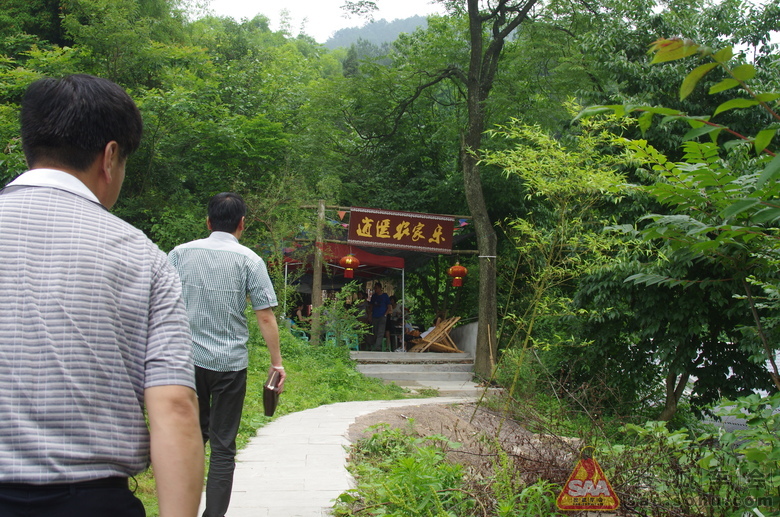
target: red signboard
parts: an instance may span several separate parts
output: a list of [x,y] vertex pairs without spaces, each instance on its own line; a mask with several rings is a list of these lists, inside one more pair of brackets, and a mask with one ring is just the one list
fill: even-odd
[[452,249],[453,224],[453,217],[449,216],[353,207],[350,211],[349,233],[348,242],[354,245],[365,245],[450,254]]

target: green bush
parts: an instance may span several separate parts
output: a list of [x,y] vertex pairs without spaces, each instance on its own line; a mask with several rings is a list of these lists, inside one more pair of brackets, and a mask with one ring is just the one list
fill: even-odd
[[353,445],[351,471],[357,480],[357,488],[340,496],[334,510],[335,516],[361,515],[396,517],[456,517],[473,508],[475,502],[463,489],[463,470],[461,466],[449,463],[442,445],[452,448],[459,445],[442,436],[436,435],[420,438],[411,436],[398,429],[391,429],[382,424],[377,432]]
[[746,420],[747,428],[729,432],[718,429],[697,432],[684,428],[670,431],[665,422],[648,422],[643,426],[628,424],[624,430],[633,443],[603,447],[602,452],[606,462],[614,465],[614,474],[609,476],[613,486],[621,487],[620,497],[623,504],[637,509],[636,515],[649,516],[698,516],[727,517],[751,514],[773,517],[780,517],[780,416],[773,412],[780,406],[780,393],[765,397],[752,395],[738,399],[734,402],[723,401],[717,414],[735,416]]

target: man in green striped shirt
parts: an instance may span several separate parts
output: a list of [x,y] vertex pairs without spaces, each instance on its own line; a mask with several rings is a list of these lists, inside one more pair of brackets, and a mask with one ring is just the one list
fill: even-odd
[[247,351],[248,331],[245,312],[248,295],[271,358],[271,371],[276,370],[285,378],[280,351],[278,328],[273,308],[279,304],[264,262],[256,253],[239,243],[245,224],[246,204],[238,194],[227,192],[215,196],[209,201],[207,225],[212,232],[209,237],[180,245],[171,251],[168,258],[180,275],[184,299],[192,333],[197,395],[200,407],[200,421],[203,438],[211,444],[211,457],[206,489],[206,508],[202,517],[223,517],[229,505],[235,466],[236,442],[246,388]]

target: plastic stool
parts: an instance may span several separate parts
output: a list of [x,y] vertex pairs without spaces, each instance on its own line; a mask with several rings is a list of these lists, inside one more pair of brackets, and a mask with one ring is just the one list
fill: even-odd
[[359,350],[357,335],[355,334],[347,334],[342,338],[346,346],[351,350]]

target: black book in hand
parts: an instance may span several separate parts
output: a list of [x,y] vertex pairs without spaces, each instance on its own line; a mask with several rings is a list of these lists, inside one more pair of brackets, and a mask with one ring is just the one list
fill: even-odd
[[278,403],[280,393],[279,388],[279,383],[281,380],[281,374],[274,369],[269,375],[264,385],[263,396],[264,414],[269,417],[273,416]]

